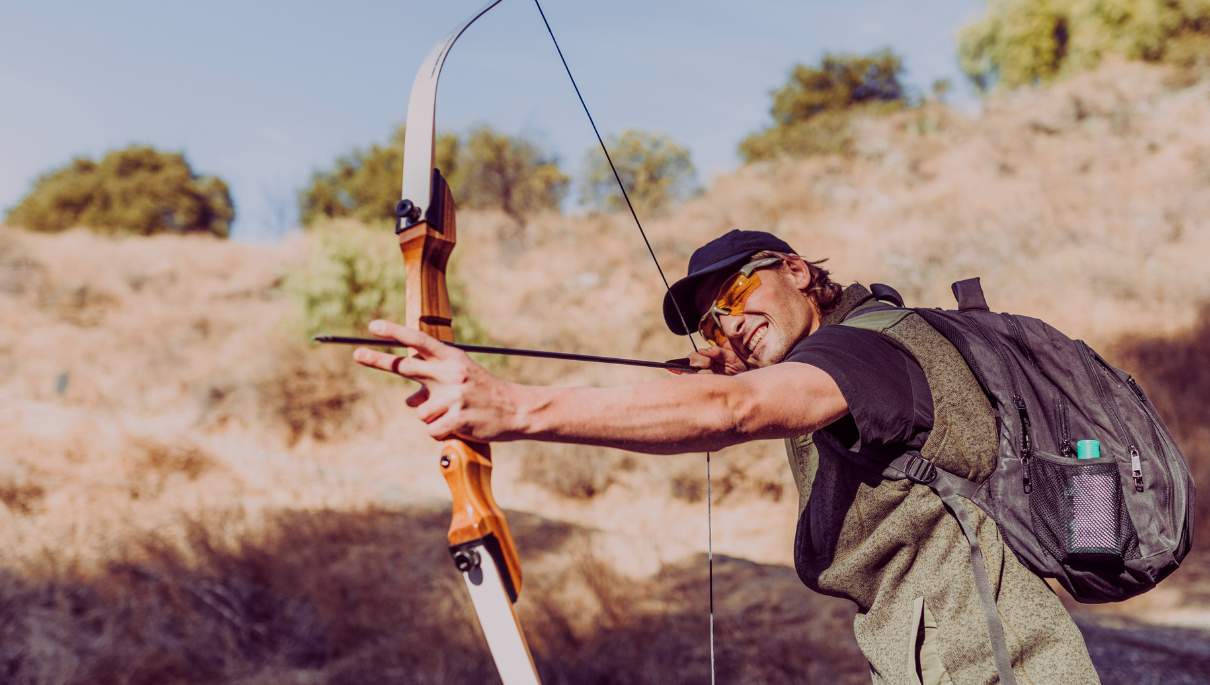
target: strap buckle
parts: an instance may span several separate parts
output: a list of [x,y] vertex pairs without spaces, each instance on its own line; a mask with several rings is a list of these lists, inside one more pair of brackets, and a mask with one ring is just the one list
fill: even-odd
[[935,480],[937,475],[937,470],[932,462],[918,455],[913,455],[905,466],[904,471],[905,476],[910,480],[916,483],[923,484],[929,484]]

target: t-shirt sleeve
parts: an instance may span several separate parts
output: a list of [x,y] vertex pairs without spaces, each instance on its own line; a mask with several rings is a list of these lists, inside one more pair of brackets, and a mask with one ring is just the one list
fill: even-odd
[[863,449],[907,445],[919,449],[933,424],[932,397],[922,370],[913,357],[887,337],[876,332],[842,325],[828,325],[798,342],[786,357],[786,361],[806,363],[820,368],[833,378],[846,400],[851,418],[859,434]]

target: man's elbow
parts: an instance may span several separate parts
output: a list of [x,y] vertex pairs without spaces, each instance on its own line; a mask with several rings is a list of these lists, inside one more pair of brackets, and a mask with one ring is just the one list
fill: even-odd
[[727,423],[736,442],[791,437],[813,432],[827,426],[847,413],[847,405],[837,388],[824,386],[786,396],[785,393],[772,393],[760,384],[750,384],[740,382],[728,394],[726,405]]
[[723,425],[727,434],[733,438],[732,443],[744,442],[765,437],[771,426],[765,402],[746,383],[738,382],[725,394]]

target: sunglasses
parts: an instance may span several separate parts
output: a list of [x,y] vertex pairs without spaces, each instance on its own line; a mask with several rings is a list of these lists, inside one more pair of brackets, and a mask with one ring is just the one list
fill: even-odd
[[743,315],[746,301],[761,283],[757,270],[778,264],[782,261],[782,257],[769,257],[752,261],[746,264],[738,271],[721,284],[709,308],[699,320],[698,331],[706,341],[720,347],[726,344],[727,338],[723,331],[719,317],[725,315]]

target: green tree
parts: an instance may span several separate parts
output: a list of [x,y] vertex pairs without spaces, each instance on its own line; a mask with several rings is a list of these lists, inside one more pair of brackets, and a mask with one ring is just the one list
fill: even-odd
[[851,122],[855,115],[881,114],[904,109],[909,103],[907,92],[900,79],[903,69],[901,58],[888,49],[865,55],[826,54],[818,66],[796,65],[792,70],[787,83],[773,92],[772,125],[744,139],[740,145],[740,154],[747,162],[781,156],[797,156],[848,152],[852,147]]
[[[543,155],[532,143],[482,127],[473,131],[464,141],[453,134],[441,134],[436,140],[435,163],[452,187],[458,207],[499,208],[517,218],[526,211],[558,207],[569,182],[552,157]],[[299,193],[300,217],[306,227],[322,219],[352,218],[365,222],[389,220],[399,199],[405,127],[400,126],[387,146],[375,144],[339,157],[330,169],[315,172],[309,185]]]
[[[393,220],[395,206],[399,199],[402,174],[402,152],[406,127],[399,126],[387,145],[374,144],[365,150],[357,149],[336,159],[332,168],[315,172],[309,185],[299,193],[300,219],[304,226],[310,226],[322,219],[352,218],[367,223]],[[435,163],[452,186],[457,182],[459,143],[456,135],[444,134],[436,137]]]
[[[606,143],[628,195],[635,204],[647,210],[658,210],[677,200],[682,199],[694,191],[696,173],[688,150],[665,136],[637,130],[628,130],[612,138]],[[582,203],[599,209],[616,210],[625,207],[624,200],[617,187],[617,182],[605,157],[594,147],[586,153],[584,174],[581,182],[579,198]]]
[[991,0],[984,16],[961,31],[959,37],[959,56],[961,68],[978,88],[985,91],[997,85],[1008,88],[1048,81],[1094,67],[1107,57],[1116,56],[1137,60],[1188,63],[1205,59],[1210,50],[1210,0]]
[[458,190],[463,206],[500,209],[519,221],[523,214],[531,211],[557,209],[565,196],[569,185],[569,177],[561,171],[555,158],[540,151],[537,146],[526,140],[498,133],[486,127],[479,127],[469,134],[460,160],[463,170]]
[[196,175],[182,154],[162,152],[149,146],[135,145],[108,153],[98,162],[82,156],[37,178],[30,192],[7,215],[6,222],[36,231],[57,232],[75,226],[86,226],[101,232],[147,235],[165,232],[208,232],[226,238],[235,213],[227,183],[216,177]]

